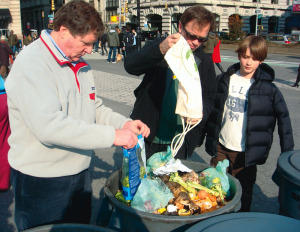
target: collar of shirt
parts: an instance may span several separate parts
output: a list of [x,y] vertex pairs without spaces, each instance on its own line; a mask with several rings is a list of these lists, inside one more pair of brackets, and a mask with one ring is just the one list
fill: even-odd
[[[61,54],[63,57],[69,61],[69,59],[59,47],[56,43],[51,36],[51,34],[50,36],[52,30],[47,29],[46,28],[45,33],[50,39],[53,44],[56,48]],[[78,61],[76,62],[71,62],[74,67],[78,62]]]

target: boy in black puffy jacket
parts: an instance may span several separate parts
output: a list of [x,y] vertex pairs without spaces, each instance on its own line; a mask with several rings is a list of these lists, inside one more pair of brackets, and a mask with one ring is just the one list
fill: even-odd
[[256,36],[250,36],[244,39],[244,40],[236,51],[240,62],[229,67],[226,73],[220,75],[214,107],[207,124],[206,151],[212,156],[211,165],[216,166],[218,162],[225,159],[229,160],[230,164],[228,172],[237,178],[240,182],[242,187],[241,210],[245,212],[250,211],[252,200],[253,187],[256,180],[257,164],[264,164],[268,156],[273,140],[273,133],[278,119],[278,131],[280,139],[281,152],[293,150],[294,146],[291,123],[289,116],[289,112],[284,99],[279,89],[272,83],[275,77],[274,70],[266,64],[262,63],[267,55],[267,45],[263,38]]

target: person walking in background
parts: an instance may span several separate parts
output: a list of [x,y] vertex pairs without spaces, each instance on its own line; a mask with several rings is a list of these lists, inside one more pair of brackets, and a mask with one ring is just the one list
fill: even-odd
[[6,191],[9,189],[10,185],[10,166],[8,162],[8,158],[7,158],[9,147],[8,141],[7,141],[10,134],[10,130],[8,114],[7,99],[7,97],[4,85],[4,79],[3,79],[0,74],[0,139],[1,143],[0,150],[0,191]]
[[23,42],[24,47],[27,46],[32,42],[31,39],[30,33],[25,33],[24,37]]
[[6,42],[6,38],[3,34],[1,37],[0,46],[0,74],[4,80],[6,78],[9,72],[9,66],[10,64],[9,59],[9,55],[14,55],[14,53],[13,51]]
[[246,212],[250,211],[252,202],[253,189],[256,179],[257,169],[257,165],[265,163],[271,148],[275,126],[277,121],[281,152],[292,151],[294,147],[292,128],[288,109],[284,99],[279,89],[272,83],[275,77],[274,70],[269,66],[263,62],[267,56],[267,46],[264,38],[257,36],[249,36],[245,38],[236,51],[240,62],[235,64],[228,68],[227,72],[220,74],[218,84],[216,87],[217,91],[214,107],[206,127],[206,152],[212,156],[211,161],[211,166],[216,166],[218,162],[228,158],[230,165],[227,171],[241,182],[242,189],[241,206],[241,212]]
[[290,87],[297,87],[298,88],[299,87],[300,77],[300,64],[299,64],[297,77],[296,80],[296,82]]
[[150,127],[150,134],[148,138],[145,138],[145,146],[147,159],[157,152],[167,151],[167,147],[171,144],[173,137],[182,132],[182,125],[180,116],[175,114],[175,110],[177,99],[177,92],[178,80],[174,76],[164,57],[167,52],[182,36],[188,43],[193,53],[198,69],[200,77],[202,90],[203,112],[203,117],[201,122],[192,130],[187,133],[183,145],[177,153],[176,158],[185,159],[191,156],[195,148],[203,143],[205,133],[204,127],[213,107],[217,82],[214,65],[210,56],[204,53],[200,47],[207,39],[208,33],[214,25],[214,15],[209,11],[200,5],[195,5],[185,10],[180,19],[178,33],[172,34],[167,37],[158,38],[146,45],[140,50],[135,51],[127,55],[124,65],[126,71],[130,74],[138,76],[144,74],[143,80],[134,92],[136,99],[133,110],[130,116],[133,120],[139,118]]
[[117,31],[119,39],[120,46],[119,44],[118,49],[118,54],[121,54],[122,52],[123,58],[124,60],[125,58],[125,48],[123,38],[124,40],[124,35],[121,30],[122,29],[118,28]]
[[[102,56],[107,55],[108,53],[106,48],[107,38],[107,33],[105,30],[101,37],[101,44]],[[105,50],[105,54],[104,52]]]
[[59,8],[55,15],[53,22],[53,30],[43,30],[39,39],[33,42],[19,54],[5,83],[11,131],[8,141],[10,146],[8,158],[11,169],[11,179],[14,195],[15,208],[14,213],[15,223],[19,232],[37,226],[58,223],[90,223],[91,213],[92,188],[89,167],[95,149],[109,148],[113,145],[122,146],[128,149],[133,148],[138,141],[136,134],[141,134],[146,138],[149,133],[149,128],[139,120],[132,121],[104,106],[102,101],[97,95],[92,69],[82,57],[87,53],[91,54],[93,44],[103,32],[104,26],[100,16],[93,6],[83,0],[73,0]]
[[213,62],[215,63],[222,73],[224,73],[225,72],[221,64],[221,62],[220,47],[221,41],[217,36],[216,34],[216,38],[218,41],[217,45],[215,46],[213,51],[212,58]]
[[216,34],[210,33],[209,34],[206,42],[203,43],[202,47],[203,51],[211,56],[212,56],[212,55],[214,51],[215,46],[218,44],[218,40],[215,35]]
[[130,26],[126,26],[126,32],[124,36],[124,40],[123,40],[125,45],[125,49],[126,57],[133,51],[133,47],[134,39],[132,32],[131,34],[131,30]]
[[[12,31],[11,29],[10,34],[8,37],[7,42],[14,54],[16,53],[18,43],[18,39],[16,33],[15,35],[13,29]],[[13,55],[13,59],[15,59],[15,55]]]
[[[108,42],[109,50],[107,62],[110,63],[110,62],[115,63],[116,63],[116,52],[117,48],[120,44],[118,34],[115,29],[110,29],[108,33]],[[112,55],[112,59],[111,57]]]
[[98,53],[99,41],[100,37],[99,39],[99,36],[93,45],[93,53]]
[[157,32],[157,38],[160,38],[161,36],[160,32],[158,30]]
[[137,46],[136,39],[137,34],[135,30],[136,29],[132,29],[133,40],[133,44],[132,47],[133,51],[136,50],[136,44]]

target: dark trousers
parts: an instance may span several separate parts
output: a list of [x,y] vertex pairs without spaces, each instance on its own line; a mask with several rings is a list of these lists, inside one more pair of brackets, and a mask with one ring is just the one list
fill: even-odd
[[225,159],[229,159],[229,164],[228,173],[238,179],[240,183],[242,188],[241,207],[241,212],[249,212],[251,208],[252,201],[253,187],[255,183],[256,179],[257,167],[254,165],[249,167],[245,167],[245,152],[239,152],[230,150],[225,147],[220,143],[218,146],[218,152],[217,157],[213,157],[211,160],[211,165],[216,166],[219,161],[223,161]]
[[78,223],[89,224],[91,215],[91,183],[90,174],[88,170],[83,171],[77,175],[51,178],[40,178],[24,174],[16,170],[12,169],[11,172],[11,178],[15,199],[15,222],[18,229],[20,231],[42,225],[61,223]]
[[126,57],[127,57],[133,50],[134,52],[133,47],[125,47]]
[[125,56],[125,51],[122,46],[118,46],[117,50],[118,48],[118,53],[119,55],[122,51],[123,58],[125,59],[126,54]]
[[[108,53],[106,47],[106,41],[105,43],[101,43],[102,55],[103,55]],[[104,52],[105,50],[105,54]]]
[[[148,159],[154,154],[160,152],[165,152],[167,151],[167,147],[171,145],[169,144],[159,144],[150,142],[146,140],[145,141],[145,147],[146,155],[146,159]],[[179,150],[176,156],[175,157],[176,159],[180,159],[183,160],[187,159],[187,154],[184,142],[183,144]]]

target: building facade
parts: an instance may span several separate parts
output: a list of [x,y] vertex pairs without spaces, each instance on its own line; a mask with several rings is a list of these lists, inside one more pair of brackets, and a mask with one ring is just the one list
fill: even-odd
[[[179,20],[184,10],[192,5],[200,4],[209,10],[214,13],[216,21],[215,32],[229,32],[228,22],[230,17],[234,17],[238,16],[243,22],[243,26],[242,30],[247,34],[254,34],[256,26],[256,17],[258,17],[257,25],[260,25],[259,29],[261,34],[272,33],[289,33],[293,29],[288,24],[289,20],[292,15],[293,4],[292,0],[226,0],[221,1],[211,0],[178,0],[174,1],[146,0],[140,0],[140,26],[142,30],[154,30],[165,31],[169,33],[176,33],[177,31]],[[137,23],[137,0],[128,0],[129,12],[126,20],[132,23]]]
[[0,29],[4,29],[13,30],[15,34],[17,34],[19,38],[20,37],[22,32],[21,25],[20,3],[20,1],[18,0],[1,0],[0,3]]

